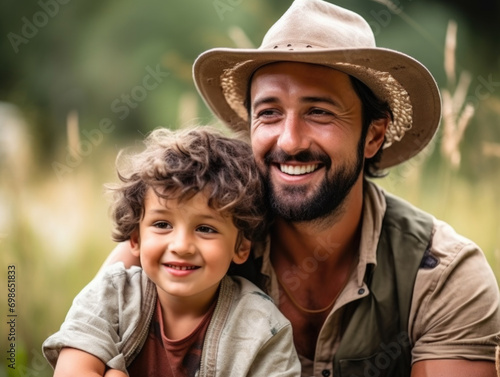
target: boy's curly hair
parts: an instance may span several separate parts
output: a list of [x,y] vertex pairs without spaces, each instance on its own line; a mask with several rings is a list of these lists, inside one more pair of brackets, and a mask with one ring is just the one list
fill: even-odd
[[[266,214],[263,203],[263,186],[250,147],[246,142],[233,138],[224,136],[221,132],[209,127],[199,127],[194,129],[173,131],[166,129],[158,129],[151,132],[145,140],[146,149],[138,154],[127,156],[128,168],[124,170],[117,167],[118,176],[121,183],[107,187],[113,195],[111,210],[114,227],[112,234],[114,240],[119,242],[127,240],[138,227],[144,212],[144,201],[148,188],[153,189],[158,196],[167,199],[187,200],[202,191],[207,195],[209,207],[232,217],[234,224],[243,236],[252,241],[262,240],[265,235]],[[123,157],[120,152],[117,162]]]

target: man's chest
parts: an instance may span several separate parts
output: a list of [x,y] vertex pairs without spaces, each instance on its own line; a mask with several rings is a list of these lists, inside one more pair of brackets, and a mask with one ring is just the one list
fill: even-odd
[[321,312],[307,312],[298,308],[286,295],[281,295],[279,306],[281,312],[289,319],[292,325],[294,342],[298,353],[299,354],[309,359],[314,360],[314,356],[319,335],[327,318],[331,308],[328,308]]

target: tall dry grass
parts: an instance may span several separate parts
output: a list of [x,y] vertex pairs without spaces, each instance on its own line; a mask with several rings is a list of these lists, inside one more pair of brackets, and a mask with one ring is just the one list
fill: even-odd
[[[41,355],[41,343],[49,335],[58,329],[76,293],[93,277],[113,246],[111,242],[106,200],[103,195],[102,184],[114,178],[113,165],[116,154],[113,147],[103,145],[60,181],[48,163],[39,164],[29,152],[32,148],[26,128],[15,125],[22,136],[17,145],[8,152],[4,149],[3,161],[9,161],[9,164],[0,164],[0,247],[1,291],[6,293],[7,266],[15,266],[16,276],[16,324],[15,331],[16,369],[8,368],[8,362],[4,356],[0,365],[0,375],[11,376],[52,376],[52,371]],[[6,355],[5,323],[2,323],[2,355]],[[5,316],[8,311],[6,298],[0,301],[0,313]],[[0,132],[6,132],[7,123],[1,122]],[[64,159],[66,146],[61,146],[60,158]],[[20,162],[16,157],[26,155],[31,157]]]

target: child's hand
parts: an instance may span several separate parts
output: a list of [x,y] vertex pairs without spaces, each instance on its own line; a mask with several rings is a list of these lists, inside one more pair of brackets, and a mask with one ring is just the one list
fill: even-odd
[[129,376],[125,373],[119,370],[115,369],[110,369],[105,372],[104,377],[127,377]]

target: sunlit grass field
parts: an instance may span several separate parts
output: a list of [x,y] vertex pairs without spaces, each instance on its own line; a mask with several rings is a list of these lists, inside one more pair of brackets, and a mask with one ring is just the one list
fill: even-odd
[[[43,377],[52,375],[52,370],[44,360],[40,351],[43,340],[58,329],[76,293],[94,276],[114,245],[110,238],[111,225],[108,215],[108,201],[104,194],[103,184],[115,180],[114,163],[116,152],[116,146],[102,144],[78,166],[59,179],[49,165],[38,166],[32,159],[21,166],[3,166],[0,197],[2,212],[0,237],[2,280],[1,286],[6,287],[7,266],[15,266],[16,291],[15,306],[16,321],[15,332],[16,370],[11,369],[5,357],[9,348],[2,347],[2,369],[0,375],[13,376],[38,376]],[[425,169],[425,162],[411,163],[395,169],[379,182],[386,190],[405,198],[417,206],[448,222],[459,232],[475,241],[484,251],[496,275],[500,278],[500,194],[498,190],[500,179],[497,175],[472,182],[443,164],[437,169]],[[2,339],[10,329],[6,326],[8,310],[6,295],[6,288],[2,288],[4,299],[0,300],[2,320]],[[14,175],[13,168],[20,169]]]

